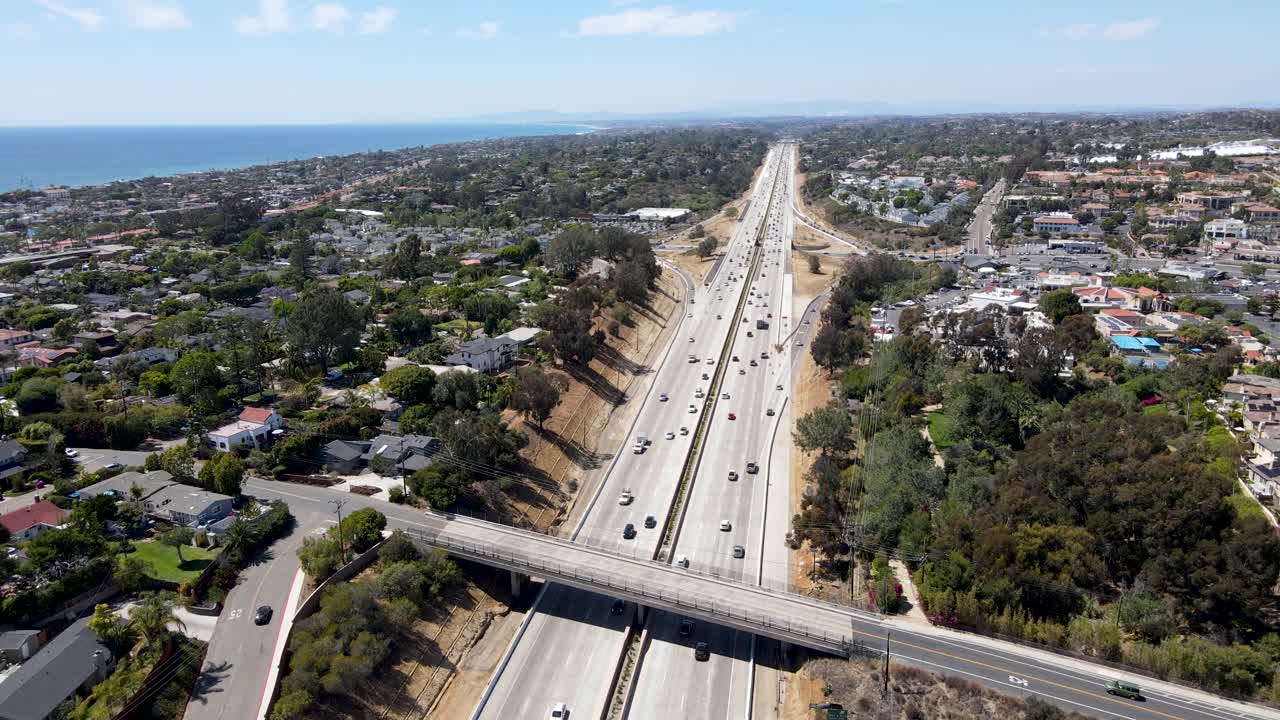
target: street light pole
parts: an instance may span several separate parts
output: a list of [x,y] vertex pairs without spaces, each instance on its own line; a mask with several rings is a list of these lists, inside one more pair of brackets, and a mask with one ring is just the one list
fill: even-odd
[[341,510],[346,501],[342,499],[331,499],[327,502],[335,506],[335,511],[338,518],[338,524],[337,528],[340,547],[340,551],[343,565],[347,563],[347,558],[345,550],[344,535],[341,525],[342,518],[341,514]]

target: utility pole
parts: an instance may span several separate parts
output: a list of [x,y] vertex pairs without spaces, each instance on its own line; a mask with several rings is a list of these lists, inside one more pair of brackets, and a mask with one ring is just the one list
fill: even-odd
[[885,649],[883,692],[888,693],[889,675],[890,645],[891,636],[891,632],[886,632],[886,647]]
[[338,518],[338,523],[337,528],[340,547],[340,552],[343,564],[346,565],[347,559],[345,550],[344,535],[341,525],[342,518],[341,514],[341,510],[346,501],[343,499],[332,499],[327,502],[335,506],[335,511]]

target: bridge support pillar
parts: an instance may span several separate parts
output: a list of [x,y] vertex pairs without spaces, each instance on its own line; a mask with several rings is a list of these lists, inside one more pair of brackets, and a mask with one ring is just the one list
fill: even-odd
[[524,586],[528,579],[528,576],[511,570],[510,575],[510,589],[513,596],[518,597],[523,593]]
[[791,642],[781,641],[779,647],[779,652],[781,663],[783,667],[790,667],[793,660],[794,651],[794,647]]

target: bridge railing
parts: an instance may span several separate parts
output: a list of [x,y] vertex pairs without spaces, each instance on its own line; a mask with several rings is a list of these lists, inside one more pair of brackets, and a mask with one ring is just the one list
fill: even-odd
[[[777,620],[766,614],[737,610],[730,605],[700,598],[697,594],[666,591],[645,583],[634,582],[604,573],[586,571],[577,566],[538,559],[526,553],[511,550],[488,543],[457,541],[444,536],[429,536],[424,533],[414,532],[424,542],[475,557],[492,559],[496,564],[531,574],[557,579],[582,581],[602,590],[614,590],[666,604],[673,607],[684,608],[748,625],[761,630],[766,635],[772,630],[781,635],[810,639],[829,647],[839,648],[846,653],[852,652],[856,644],[850,635],[817,629],[810,625]],[[744,590],[751,590],[753,586],[738,584]],[[666,570],[670,566],[652,563]],[[832,606],[847,612],[847,608]]]

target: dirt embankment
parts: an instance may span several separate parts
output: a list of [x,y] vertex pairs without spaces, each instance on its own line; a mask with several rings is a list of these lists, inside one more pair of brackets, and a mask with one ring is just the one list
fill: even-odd
[[[882,660],[878,659],[856,659],[849,661],[830,658],[811,659],[797,672],[787,695],[782,716],[784,720],[810,720],[813,716],[810,703],[838,703],[849,711],[849,717],[867,720],[968,720],[974,718],[1004,718],[1012,720],[1024,717],[1025,702],[1018,698],[1001,694],[964,679],[948,678],[912,667],[891,663],[887,693],[885,689]],[[1083,716],[1072,714],[1061,717],[1084,720]]]

